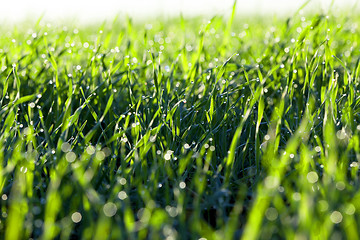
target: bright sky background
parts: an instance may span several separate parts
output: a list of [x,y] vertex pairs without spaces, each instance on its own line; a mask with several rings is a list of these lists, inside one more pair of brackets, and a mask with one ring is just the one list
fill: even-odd
[[[0,21],[17,21],[25,19],[27,17],[39,18],[43,13],[46,19],[64,19],[70,17],[74,17],[80,21],[87,21],[111,19],[117,14],[128,14],[134,17],[145,17],[158,15],[167,16],[173,16],[181,12],[188,15],[203,14],[218,14],[223,15],[231,12],[233,0],[63,0],[59,1],[49,0],[2,0],[0,8]],[[238,5],[237,9],[239,14],[247,14],[251,13],[264,14],[291,14],[306,1],[304,0],[238,0]],[[312,0],[311,4],[306,9],[327,9],[332,0]],[[336,9],[340,7],[353,5],[360,0],[335,0]]]

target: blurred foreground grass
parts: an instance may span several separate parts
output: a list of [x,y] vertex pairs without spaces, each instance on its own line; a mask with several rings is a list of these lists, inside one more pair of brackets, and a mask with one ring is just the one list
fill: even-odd
[[210,20],[177,18],[170,21],[155,21],[145,24],[133,24],[130,19],[123,19],[97,26],[53,25],[40,21],[29,28],[18,27],[10,30],[2,25],[0,40],[0,193],[0,239],[200,239],[273,239],[279,238],[358,239],[360,224],[360,194],[359,171],[360,149],[359,45],[360,41],[359,16],[346,13],[336,15],[295,15],[287,20],[256,17],[244,19],[215,17]]

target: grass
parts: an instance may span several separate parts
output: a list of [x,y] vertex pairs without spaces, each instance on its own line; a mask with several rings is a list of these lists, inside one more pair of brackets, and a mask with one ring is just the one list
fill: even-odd
[[40,20],[29,28],[21,27],[11,29],[1,26],[0,49],[0,133],[0,150],[0,239],[7,239],[212,239],[316,239],[358,239],[360,224],[360,199],[359,168],[360,152],[359,43],[359,17],[349,12],[304,15],[300,12],[288,19],[262,17],[226,19],[218,16],[206,22],[200,18],[177,18],[167,21],[154,21],[146,24],[134,23],[129,19],[119,19],[96,26],[56,25],[47,24]]

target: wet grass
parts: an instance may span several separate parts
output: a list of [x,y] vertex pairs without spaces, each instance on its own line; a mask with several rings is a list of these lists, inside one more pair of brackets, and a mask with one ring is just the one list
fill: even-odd
[[0,46],[0,133],[0,212],[0,239],[197,239],[274,239],[281,238],[358,239],[360,199],[359,168],[360,152],[359,43],[359,17],[353,14],[305,15],[298,13],[289,19],[252,18],[244,19],[215,17],[210,20],[177,18],[170,21],[153,21],[146,24],[135,24],[129,19],[120,19],[94,27],[47,24],[41,21],[29,28],[1,29]]

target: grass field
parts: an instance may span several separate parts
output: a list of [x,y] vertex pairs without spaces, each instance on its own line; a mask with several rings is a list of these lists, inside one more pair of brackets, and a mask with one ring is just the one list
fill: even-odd
[[303,15],[300,11],[289,19],[262,17],[214,17],[209,21],[202,18],[175,18],[171,20],[134,23],[129,19],[119,19],[95,26],[47,24],[42,21],[13,28],[1,26],[0,45],[0,214],[0,239],[227,239],[359,239],[360,219],[360,185],[359,178],[360,144],[360,29],[360,17],[351,12]]

